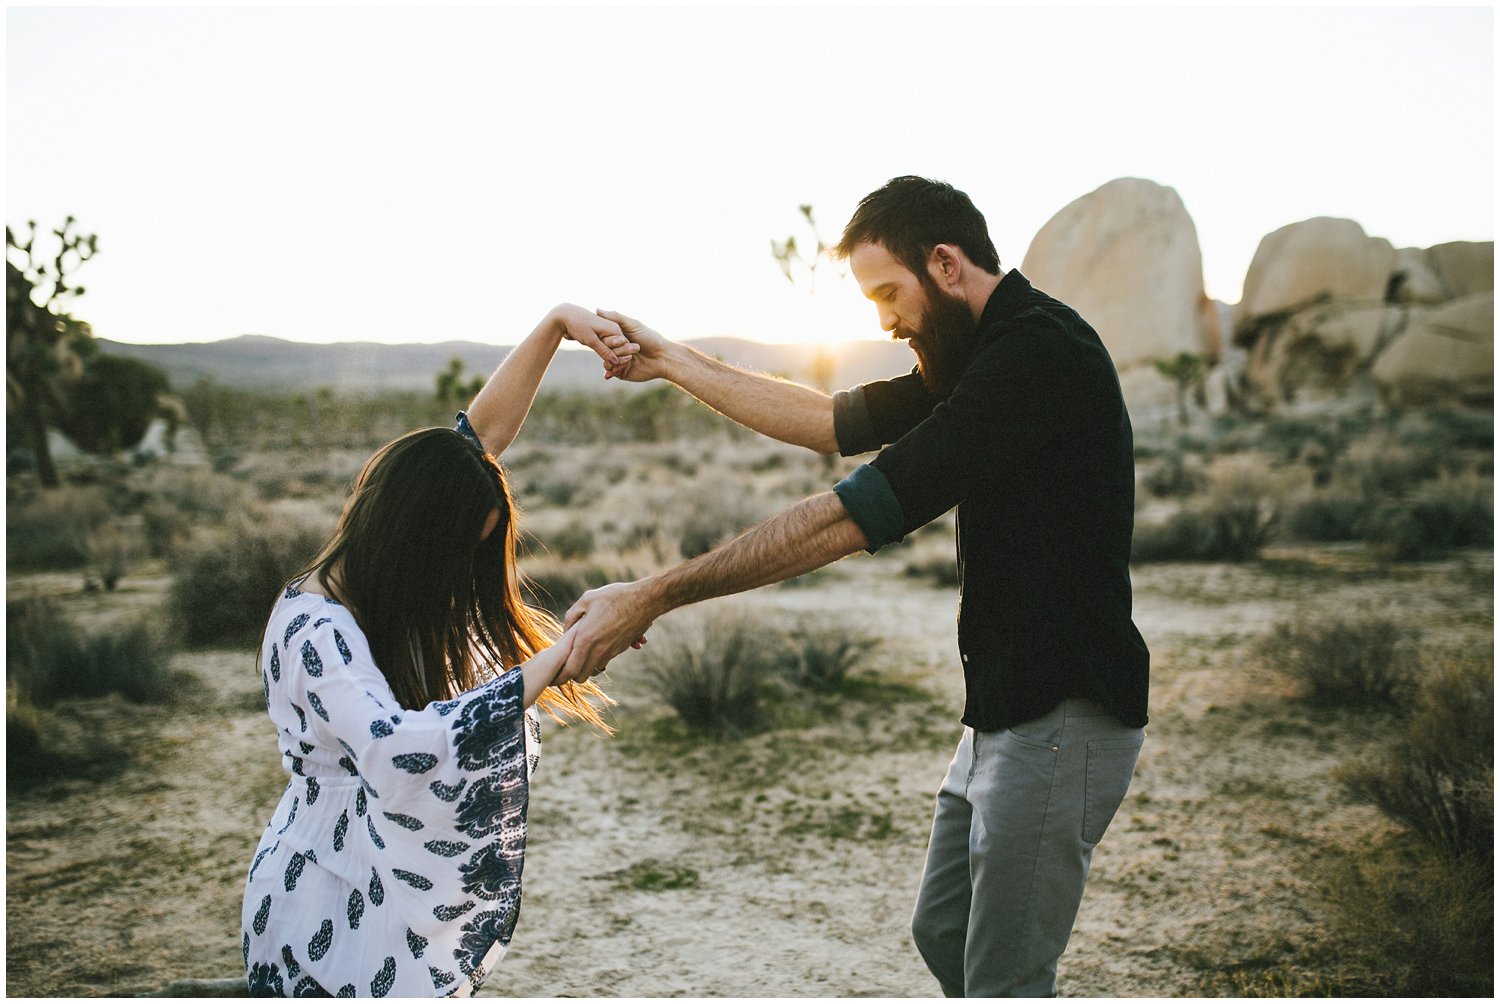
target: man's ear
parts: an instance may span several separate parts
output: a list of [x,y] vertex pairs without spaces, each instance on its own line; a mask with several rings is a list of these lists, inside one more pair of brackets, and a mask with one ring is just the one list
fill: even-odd
[[963,277],[964,268],[967,263],[962,251],[952,245],[938,244],[930,251],[927,263],[928,273],[939,288],[956,291]]

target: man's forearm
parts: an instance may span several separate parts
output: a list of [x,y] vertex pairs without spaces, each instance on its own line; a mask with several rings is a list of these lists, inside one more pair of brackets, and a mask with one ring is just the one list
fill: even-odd
[[641,581],[659,614],[685,605],[782,581],[823,566],[869,546],[864,534],[835,493],[827,492],[809,498],[759,523],[731,541],[705,554]]
[[672,346],[666,368],[667,378],[708,406],[747,428],[777,440],[827,454],[839,452],[834,430],[832,398],[818,390],[765,375],[745,371],[708,356],[688,346],[678,343]]

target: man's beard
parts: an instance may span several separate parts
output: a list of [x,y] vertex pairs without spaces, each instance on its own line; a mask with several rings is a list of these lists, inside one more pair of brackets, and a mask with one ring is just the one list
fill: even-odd
[[975,350],[977,325],[966,301],[942,291],[929,281],[924,286],[927,293],[927,307],[917,329],[897,329],[896,336],[907,339],[917,356],[919,373],[927,391],[940,398],[948,398],[972,359]]

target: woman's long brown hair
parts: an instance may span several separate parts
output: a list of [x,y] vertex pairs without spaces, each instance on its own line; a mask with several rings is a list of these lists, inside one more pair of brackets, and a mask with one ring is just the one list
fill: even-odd
[[[481,671],[517,666],[547,646],[561,633],[555,617],[524,602],[516,559],[517,511],[500,464],[452,429],[434,428],[409,433],[380,448],[362,469],[332,538],[292,583],[316,572],[338,600],[348,606],[365,634],[373,656],[398,701],[409,710],[452,697],[482,683]],[[560,721],[573,717],[612,733],[588,698],[614,703],[595,685],[570,682],[544,690],[537,705]],[[479,539],[490,512],[500,510],[498,526],[483,542]]]

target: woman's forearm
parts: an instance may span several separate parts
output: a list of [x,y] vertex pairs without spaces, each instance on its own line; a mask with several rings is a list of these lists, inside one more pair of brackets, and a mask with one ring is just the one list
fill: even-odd
[[543,376],[562,340],[564,328],[555,309],[548,313],[531,333],[507,355],[481,389],[468,408],[468,417],[486,452],[497,456],[504,452],[514,440],[530,409]]

